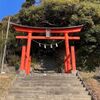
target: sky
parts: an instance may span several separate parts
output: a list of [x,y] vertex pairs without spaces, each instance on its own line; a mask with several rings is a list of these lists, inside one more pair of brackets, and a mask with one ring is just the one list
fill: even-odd
[[11,16],[17,13],[18,13],[18,12],[21,8],[22,3],[26,2],[24,1],[26,0],[0,0],[0,19],[1,21],[3,17],[7,16]]
[[[22,3],[23,3],[27,0],[0,0],[0,21],[1,21],[3,17],[7,16],[11,16],[17,13],[18,13],[21,8]],[[36,0],[37,3],[39,0]]]

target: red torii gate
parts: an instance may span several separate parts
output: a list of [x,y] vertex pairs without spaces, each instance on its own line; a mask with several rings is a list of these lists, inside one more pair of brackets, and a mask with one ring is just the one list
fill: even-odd
[[[77,36],[70,36],[68,35],[76,32],[80,32],[83,26],[83,25],[76,26],[70,27],[52,27],[54,28],[48,27],[33,27],[25,26],[13,23],[11,23],[15,29],[15,30],[19,32],[23,32],[27,33],[27,36],[16,36],[17,39],[27,39],[27,46],[23,46],[22,49],[22,54],[21,59],[20,70],[25,70],[26,74],[29,74],[30,72],[31,58],[30,53],[31,45],[31,41],[34,40],[38,39],[39,40],[46,40],[44,39],[51,40],[65,40],[66,52],[65,61],[64,59],[65,67],[65,73],[70,73],[71,69],[75,72],[76,72],[76,63],[75,54],[75,50],[74,46],[71,46],[71,54],[70,51],[69,40],[78,40],[81,38]],[[44,36],[33,36],[34,33],[44,33],[48,30],[46,29],[49,29],[50,33],[55,34],[55,33],[59,34],[62,33],[65,35],[63,36],[52,36],[48,37]]]

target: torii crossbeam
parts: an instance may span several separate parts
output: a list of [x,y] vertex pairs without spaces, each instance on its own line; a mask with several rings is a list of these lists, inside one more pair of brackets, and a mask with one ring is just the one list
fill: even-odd
[[[69,34],[74,34],[72,33],[80,32],[83,26],[83,25],[76,26],[70,27],[31,27],[17,24],[13,23],[11,23],[15,29],[15,30],[19,32],[23,32],[27,33],[27,36],[16,36],[17,39],[27,39],[27,45],[22,47],[22,54],[21,61],[20,70],[25,70],[27,75],[28,74],[30,73],[31,58],[30,54],[31,46],[31,41],[33,40],[37,40],[35,39],[40,40],[65,40],[66,52],[65,61],[64,59],[65,67],[65,73],[70,73],[72,69],[75,73],[76,69],[76,63],[75,54],[75,50],[74,46],[69,47],[71,46],[69,46],[69,41],[72,40],[78,40],[81,38],[78,36],[69,36]],[[40,35],[40,33],[46,33],[46,32],[48,28],[51,34],[56,34],[54,33],[61,34],[62,32],[63,36],[48,36],[50,37],[42,36],[34,36],[34,32],[36,35],[36,33]]]

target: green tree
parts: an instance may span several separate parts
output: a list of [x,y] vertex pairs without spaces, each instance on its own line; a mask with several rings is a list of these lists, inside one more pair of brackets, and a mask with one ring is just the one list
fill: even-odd
[[27,2],[23,3],[22,8],[27,8],[35,4],[35,0],[27,0],[25,1]]
[[[37,6],[34,5],[35,1],[36,0],[26,0],[26,2],[22,5],[22,9],[20,11],[17,15],[13,16],[12,21],[23,25],[33,26],[37,27],[36,26],[44,27],[43,26],[57,27],[74,26],[78,25],[83,24],[84,26],[82,30],[79,35],[80,35],[81,39],[79,42],[73,44],[75,44],[76,45],[78,58],[77,62],[78,66],[82,66],[80,67],[86,69],[92,70],[90,69],[97,67],[95,66],[100,66],[100,57],[97,56],[100,55],[99,48],[100,50],[100,0],[42,0],[41,4]],[[13,39],[16,34],[17,33],[13,34],[12,33],[12,37],[10,41],[15,41]]]

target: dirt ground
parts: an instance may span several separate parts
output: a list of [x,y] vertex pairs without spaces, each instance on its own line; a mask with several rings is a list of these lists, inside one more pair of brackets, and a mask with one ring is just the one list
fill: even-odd
[[15,76],[16,75],[10,74],[3,74],[1,75],[0,73],[0,97],[4,96],[7,91],[7,90],[10,86],[11,83]]
[[95,100],[100,100],[100,76],[98,76],[96,72],[80,72],[81,75],[83,79],[87,85],[92,91],[92,95],[95,97]]

